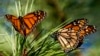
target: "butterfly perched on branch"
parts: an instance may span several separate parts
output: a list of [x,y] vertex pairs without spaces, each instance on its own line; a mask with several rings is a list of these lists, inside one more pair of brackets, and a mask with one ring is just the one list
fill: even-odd
[[34,29],[39,22],[42,21],[42,20],[45,16],[46,13],[44,11],[38,10],[40,11],[37,11],[29,13],[22,17],[22,16],[17,17],[13,15],[7,14],[5,15],[7,20],[11,22],[16,31],[25,36],[29,35]]
[[76,49],[82,45],[83,43],[84,37],[87,35],[91,34],[91,33],[96,31],[95,27],[92,25],[87,25],[87,19],[81,18],[83,19],[79,19],[75,20],[72,22],[66,25],[60,29],[56,32],[53,34],[57,37],[56,38],[59,42],[60,43],[63,50],[68,53],[69,52],[70,52],[75,49]]

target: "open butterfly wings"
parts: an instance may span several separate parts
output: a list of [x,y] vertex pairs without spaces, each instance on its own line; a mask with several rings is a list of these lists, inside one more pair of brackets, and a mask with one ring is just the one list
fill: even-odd
[[10,15],[9,14],[5,15],[8,21],[10,21],[16,30],[17,31],[23,35],[26,36],[31,33],[34,28],[36,25],[38,23],[43,19],[46,13],[44,11],[38,10],[40,11],[37,11],[29,13],[23,17],[19,16],[18,19],[16,16]]
[[72,22],[65,26],[61,29],[57,31],[57,38],[65,52],[69,52],[73,50],[74,49],[75,49],[81,45],[83,41],[84,36],[86,36],[86,35],[91,33],[95,31],[95,28],[91,25],[87,25],[87,20],[83,18],[84,19],[79,19]]

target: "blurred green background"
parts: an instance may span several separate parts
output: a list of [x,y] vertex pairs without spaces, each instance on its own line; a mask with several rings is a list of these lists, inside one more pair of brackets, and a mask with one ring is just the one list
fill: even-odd
[[[89,37],[88,35],[84,41],[84,44],[80,47],[84,49],[85,50],[81,50],[81,52],[79,56],[100,56],[100,36],[99,38],[100,34],[99,35],[100,31],[100,0],[34,0],[33,4],[32,5],[32,10],[30,11],[42,10],[46,12],[47,14],[44,20],[37,26],[38,30],[38,31],[42,29],[43,29],[47,32],[52,29],[56,27],[60,24],[64,22],[66,20],[71,18],[72,20],[72,21],[76,19],[84,18],[88,19],[88,23],[91,25],[95,25],[97,30],[94,34],[90,34]],[[0,55],[7,53],[7,54],[11,54],[12,49],[10,44],[9,46],[9,42],[6,41],[6,38],[10,38],[11,37],[10,35],[12,31],[11,32],[12,26],[5,18],[4,15],[6,14],[10,14],[18,16],[17,15],[15,5],[15,0],[0,0],[0,53],[1,53]],[[27,0],[21,0],[21,2],[23,9],[22,9],[24,13],[24,9],[26,5]],[[31,3],[31,0],[28,2]],[[29,10],[28,12],[30,12]]]

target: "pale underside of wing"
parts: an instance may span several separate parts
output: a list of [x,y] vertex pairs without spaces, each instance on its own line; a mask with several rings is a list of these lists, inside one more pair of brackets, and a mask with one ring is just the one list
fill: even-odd
[[61,45],[63,50],[66,52],[68,52],[77,47],[78,43],[78,38],[77,33],[73,30],[68,29],[64,28],[59,30],[61,31],[59,32],[57,37],[59,42],[60,42]]
[[57,36],[58,40],[60,43],[61,44],[62,48],[65,52],[69,52],[74,49],[77,48],[77,47],[79,43],[79,37],[78,33],[81,29],[85,27],[87,23],[87,20],[83,18],[81,19],[75,20],[72,22],[64,26],[62,29],[58,30],[58,35]]
[[69,52],[81,46],[83,42],[84,37],[89,34],[96,31],[95,27],[91,25],[87,25],[87,19],[82,18],[84,19],[79,19],[72,22],[66,25],[61,29],[57,31],[57,38],[61,45],[63,50],[66,52]]

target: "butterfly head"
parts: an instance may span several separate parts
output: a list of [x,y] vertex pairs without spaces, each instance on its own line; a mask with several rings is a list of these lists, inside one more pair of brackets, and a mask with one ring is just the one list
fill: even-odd
[[20,16],[19,15],[18,19],[22,19],[24,17]]
[[21,21],[19,22],[23,22],[23,18],[24,17],[20,16],[17,18]]

